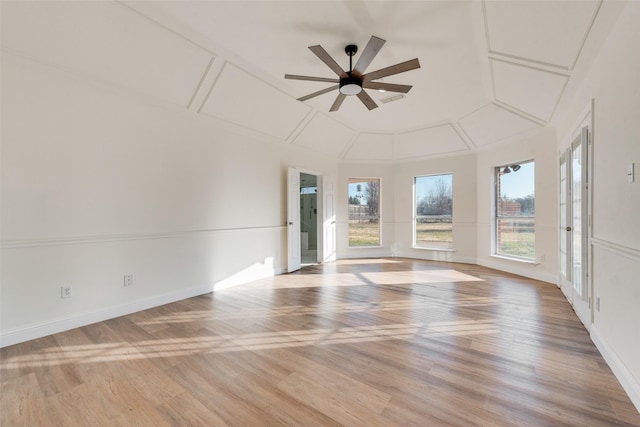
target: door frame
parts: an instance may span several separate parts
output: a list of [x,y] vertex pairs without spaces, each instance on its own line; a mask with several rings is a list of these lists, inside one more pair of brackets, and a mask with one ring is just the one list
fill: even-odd
[[[567,231],[561,229],[559,239],[567,239],[567,255],[571,268],[567,268],[567,276],[563,275],[559,268],[558,275],[558,283],[562,291],[586,329],[590,330],[594,317],[594,290],[592,278],[592,247],[591,243],[593,222],[592,218],[593,164],[593,111],[594,99],[590,103],[579,117],[577,122],[565,140],[564,148],[559,153],[559,158],[565,155],[566,167],[566,182],[569,187],[572,181],[572,144],[582,133],[586,132],[582,139],[586,173],[582,177],[583,181],[581,190],[582,196],[583,233],[582,238],[582,265],[583,295],[578,294],[573,287],[574,278],[572,262],[573,258],[572,235],[567,236]],[[567,220],[573,226],[573,221],[571,208],[572,204],[571,190],[567,192]],[[559,244],[558,253],[558,262],[562,262]],[[562,229],[563,224],[559,223]],[[569,233],[573,233],[572,229]]]
[[[317,206],[318,214],[316,218],[317,224],[317,240],[316,244],[317,248],[317,262],[335,260],[335,217],[331,218],[327,218],[325,194],[331,198],[332,206],[335,207],[335,191],[328,193],[325,185],[335,182],[332,178],[317,171],[299,167],[288,167],[287,173],[287,272],[292,272],[301,268],[300,217],[300,195],[299,191],[300,177],[302,173],[316,176],[318,193],[317,198]],[[291,181],[293,176],[297,176],[297,197],[293,196],[292,182]],[[326,237],[332,237],[333,245],[333,251],[326,245],[331,242]],[[331,236],[326,236],[328,232],[334,234]]]

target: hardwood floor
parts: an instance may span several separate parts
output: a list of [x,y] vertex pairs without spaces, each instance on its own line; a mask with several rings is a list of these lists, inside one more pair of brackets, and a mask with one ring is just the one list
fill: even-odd
[[470,265],[400,259],[353,260],[308,267],[299,272],[271,278],[0,349],[1,389],[0,426],[225,426],[397,426],[474,426],[640,426],[640,417],[557,286]]

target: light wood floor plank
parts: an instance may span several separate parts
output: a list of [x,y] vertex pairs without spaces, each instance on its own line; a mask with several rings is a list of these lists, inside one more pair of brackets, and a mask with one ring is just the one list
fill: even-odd
[[0,349],[0,426],[173,426],[196,425],[219,426],[400,426],[640,426],[640,417],[557,286],[473,265],[391,258],[341,261],[304,268],[298,272],[262,280]]

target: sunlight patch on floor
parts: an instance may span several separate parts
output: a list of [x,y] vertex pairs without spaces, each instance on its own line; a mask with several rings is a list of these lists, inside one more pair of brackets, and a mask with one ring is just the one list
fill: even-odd
[[375,325],[334,329],[324,328],[304,330],[294,330],[186,338],[147,340],[131,343],[123,342],[89,345],[70,345],[44,349],[38,353],[27,356],[19,356],[6,359],[0,365],[0,371],[32,367],[74,364],[102,363],[116,361],[185,356],[199,354],[250,351],[319,345],[329,345],[396,340],[412,340],[419,336],[423,337],[491,334],[500,333],[499,327],[491,321],[454,321],[448,322]]

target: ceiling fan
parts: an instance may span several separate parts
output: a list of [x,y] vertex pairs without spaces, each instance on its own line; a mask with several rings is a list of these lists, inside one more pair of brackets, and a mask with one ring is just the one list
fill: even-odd
[[376,103],[363,89],[370,89],[404,93],[408,93],[412,86],[373,81],[378,79],[415,69],[421,68],[417,58],[364,74],[365,70],[373,60],[386,41],[380,38],[372,36],[354,67],[352,67],[352,59],[357,51],[357,46],[352,44],[345,46],[345,52],[349,57],[349,71],[344,71],[340,66],[320,45],[310,46],[310,50],[333,71],[337,74],[339,78],[328,78],[285,74],[285,79],[301,80],[323,82],[338,83],[332,86],[299,98],[300,102],[338,89],[339,93],[329,111],[337,111],[347,96],[356,95],[367,108],[371,110],[378,107]]

